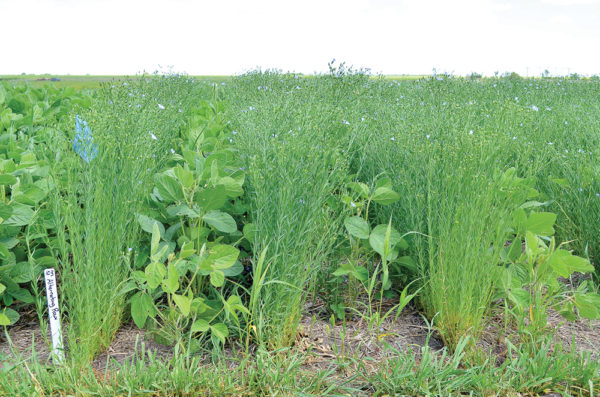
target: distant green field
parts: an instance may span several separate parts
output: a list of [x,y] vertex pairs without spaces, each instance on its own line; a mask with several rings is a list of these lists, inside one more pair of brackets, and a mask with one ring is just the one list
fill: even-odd
[[[7,81],[17,83],[28,83],[34,86],[41,86],[50,84],[56,87],[61,88],[70,87],[76,89],[87,89],[99,87],[102,82],[121,81],[132,78],[135,76],[123,75],[55,75],[45,74],[39,75],[27,74],[23,75],[0,75],[0,81]],[[221,82],[230,80],[235,76],[223,75],[200,75],[191,77],[201,80]],[[414,80],[426,77],[426,75],[386,75],[385,78],[391,80]]]
[[[17,83],[28,83],[34,86],[41,86],[50,84],[56,87],[61,88],[70,87],[76,89],[81,89],[98,88],[103,82],[121,81],[135,77],[126,75],[48,75],[50,74],[36,75],[27,74],[25,75],[0,75],[0,81],[7,81]],[[231,76],[191,76],[203,80],[225,81],[231,79]]]

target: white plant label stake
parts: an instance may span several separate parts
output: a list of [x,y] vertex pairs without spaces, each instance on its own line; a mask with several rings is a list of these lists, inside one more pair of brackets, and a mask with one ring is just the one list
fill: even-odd
[[48,309],[52,342],[52,356],[56,363],[62,363],[64,360],[64,353],[62,339],[60,319],[60,314],[56,284],[55,270],[52,267],[44,271],[46,289]]

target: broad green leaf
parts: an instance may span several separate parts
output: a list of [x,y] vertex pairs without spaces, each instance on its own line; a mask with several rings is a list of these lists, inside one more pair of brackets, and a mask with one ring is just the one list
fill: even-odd
[[18,320],[19,320],[20,316],[18,312],[14,310],[9,308],[6,308],[2,310],[1,309],[0,313],[3,313],[9,320],[9,325],[15,324]]
[[152,234],[154,230],[154,226],[156,223],[158,227],[160,232],[160,236],[164,236],[165,230],[164,225],[160,222],[154,219],[142,214],[138,214],[137,217],[138,222],[140,225],[143,231]]
[[[5,245],[7,249],[11,249],[15,247],[19,242],[19,240],[13,237],[3,237],[5,238],[0,238],[0,243],[4,244]],[[37,257],[36,262],[40,264],[40,257]],[[47,236],[43,233],[43,237]],[[32,238],[31,235],[30,238]],[[54,261],[51,262],[54,263]]]
[[514,262],[521,256],[523,248],[523,243],[521,239],[520,238],[516,238],[511,244],[508,250],[507,257],[511,262]]
[[20,288],[9,292],[13,298],[18,300],[24,303],[29,304],[34,302],[34,299],[32,295],[27,289],[23,288]]
[[210,324],[206,320],[202,319],[196,319],[192,325],[191,328],[191,332],[205,332],[210,328]]
[[508,290],[508,296],[512,303],[516,305],[522,313],[530,304],[531,297],[529,292],[522,288],[516,288]]
[[192,172],[188,169],[186,164],[186,168],[181,167],[181,165],[177,165],[174,169],[174,173],[178,180],[184,187],[189,189],[193,186],[194,182],[194,177]]
[[370,227],[368,223],[362,218],[357,216],[353,216],[345,219],[344,224],[347,231],[353,236],[362,239],[368,239],[370,232]]
[[535,234],[545,236],[551,236],[554,234],[554,230],[553,226],[556,220],[557,216],[556,214],[547,212],[535,212],[530,214],[527,220],[527,230]]
[[240,251],[236,248],[230,245],[222,244],[218,244],[209,249],[207,259],[210,263],[213,269],[218,269],[222,270],[232,266],[236,262],[239,255],[240,255]]
[[387,177],[380,177],[375,183],[375,188],[382,188],[380,187],[392,188],[391,178]]
[[19,283],[25,283],[31,281],[35,274],[32,274],[32,263],[26,261],[22,261],[24,262],[19,262],[14,265],[10,271],[10,277],[14,282]]
[[25,226],[31,224],[35,213],[32,208],[26,205],[20,204],[13,204],[12,207],[13,211],[11,216],[2,223],[3,225],[10,226]]
[[356,266],[358,267],[355,267],[352,273],[353,276],[360,281],[364,282],[368,280],[369,275],[368,270],[364,267],[360,266]]
[[354,271],[354,267],[352,264],[348,263],[343,263],[340,267],[333,272],[334,277],[335,276],[341,276],[349,274],[353,272]]
[[211,330],[212,334],[216,336],[221,342],[223,344],[225,343],[225,339],[227,338],[229,334],[228,329],[226,325],[222,323],[218,323],[211,326]]
[[134,322],[141,330],[144,326],[148,315],[142,301],[142,297],[143,293],[138,291],[131,299],[131,315]]
[[225,188],[223,185],[216,185],[218,186],[204,188],[199,192],[194,195],[194,200],[200,207],[204,212],[221,209],[225,204],[227,200],[227,196]]
[[9,255],[9,251],[7,247],[4,243],[0,242],[0,258],[7,258]]
[[157,222],[155,223],[154,223],[152,228],[151,247],[151,255],[155,255],[157,252],[159,246],[161,234],[159,227],[159,223]]
[[527,201],[518,208],[522,208],[521,209],[538,207],[551,205],[553,201],[540,202],[538,201]]
[[600,296],[596,294],[590,293],[576,293],[574,301],[579,313],[581,317],[588,319],[596,319],[600,318]]
[[572,273],[577,272],[585,273],[594,271],[594,268],[589,261],[583,258],[573,255],[568,251],[559,249],[554,252],[548,260],[548,265],[560,276],[566,278],[570,277]]
[[236,261],[232,266],[221,270],[223,271],[223,272],[226,277],[233,277],[238,275],[242,273],[244,269],[244,266],[238,261]]
[[418,267],[415,261],[409,256],[403,256],[399,258],[394,262],[399,264],[407,269],[412,272],[416,272],[418,271]]
[[[385,246],[385,242],[388,225],[384,224],[380,224],[375,227],[371,233],[369,238],[369,242],[374,251],[378,253],[382,257],[384,256]],[[388,257],[384,259],[389,260],[394,246],[402,240],[401,236],[392,226],[390,230]]]
[[190,241],[191,242],[188,242],[184,243],[179,254],[179,259],[184,259],[188,258],[196,253],[196,251],[194,247],[194,243]]
[[157,174],[154,176],[154,180],[159,193],[163,200],[167,202],[178,202],[184,200],[184,196],[182,186],[179,181],[172,177],[166,174],[162,173],[163,174]]
[[17,178],[12,175],[8,174],[1,174],[0,177],[0,185],[12,185],[16,183],[17,182]]
[[224,279],[225,279],[223,271],[219,270],[213,270],[210,274],[210,283],[215,287],[221,287],[224,283]]
[[182,295],[173,294],[172,296],[175,303],[180,310],[184,316],[188,316],[190,312],[191,300],[189,297]]
[[565,257],[565,262],[571,272],[576,272],[583,273],[594,272],[594,267],[587,259],[577,256],[571,254]]
[[243,235],[250,243],[254,243],[254,241],[256,234],[257,229],[254,223],[248,223],[244,225],[243,230]]
[[170,217],[183,216],[193,219],[202,216],[199,212],[194,209],[190,208],[187,204],[182,204],[178,205],[173,205],[168,207],[167,212]]
[[157,262],[152,262],[146,267],[145,271],[146,279],[150,288],[153,289],[158,287],[162,281],[166,274],[166,269],[163,263]]
[[373,195],[372,200],[379,204],[386,205],[392,204],[400,199],[400,195],[394,191],[390,187],[384,186],[376,189]]
[[4,284],[0,283],[0,295],[6,290],[6,286]]
[[539,248],[539,244],[537,236],[532,232],[528,230],[526,233],[525,239],[526,245],[526,250],[528,255],[537,255],[538,250]]
[[224,212],[218,211],[210,211],[203,216],[204,222],[219,231],[225,233],[232,233],[237,230],[237,226],[235,220],[228,214]]
[[24,191],[14,195],[14,201],[24,204],[34,206],[44,199],[47,195],[46,191],[43,190],[36,186],[31,186]]
[[574,305],[572,301],[566,301],[563,306],[558,309],[558,313],[566,319],[571,322],[577,321],[577,317],[574,312]]
[[2,218],[4,220],[8,219],[12,214],[13,212],[13,207],[7,204],[3,203],[0,202],[0,218]]
[[7,326],[11,324],[11,323],[8,317],[2,312],[0,312],[0,326]]
[[227,197],[231,198],[235,198],[243,195],[243,191],[242,184],[236,180],[230,177],[223,177],[219,179],[218,185],[224,186]]
[[566,187],[569,185],[568,180],[565,178],[555,178],[550,180],[554,181],[553,182],[561,186]]
[[241,311],[249,315],[250,315],[250,313],[246,307],[243,304],[240,297],[237,295],[231,295],[227,300],[227,305],[232,309],[237,311]]
[[364,199],[368,199],[369,197],[370,190],[368,186],[364,183],[360,182],[351,182],[347,184],[348,188],[349,188],[357,194],[358,194],[360,198]]
[[513,218],[513,222],[515,229],[516,234],[524,235],[526,231],[527,219],[527,215],[524,209],[519,209],[514,213]]
[[169,262],[167,270],[167,278],[163,279],[161,285],[164,292],[173,294],[178,290],[179,286],[179,275],[175,265],[171,262]]

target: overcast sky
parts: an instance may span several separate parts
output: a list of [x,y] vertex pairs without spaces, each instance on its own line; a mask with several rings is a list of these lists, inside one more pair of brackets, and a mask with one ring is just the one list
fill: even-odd
[[515,71],[520,74],[539,75],[545,68],[554,74],[600,74],[600,0],[309,0],[297,1],[275,0],[162,0],[0,0],[0,17],[3,36],[0,63],[0,74],[40,73],[63,74],[133,74],[171,66],[174,71],[197,75],[217,75],[238,74],[258,67],[305,73],[324,72],[331,58],[386,74],[429,74],[433,70],[457,74]]

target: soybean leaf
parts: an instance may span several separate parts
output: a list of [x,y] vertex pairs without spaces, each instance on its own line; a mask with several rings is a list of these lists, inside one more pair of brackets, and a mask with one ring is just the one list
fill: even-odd
[[361,182],[351,182],[346,185],[351,189],[351,190],[358,194],[360,198],[364,199],[368,199],[370,191],[369,187],[365,184]]
[[531,297],[530,298],[530,293],[526,290],[522,288],[513,288],[508,291],[508,296],[511,301],[518,307],[521,312],[525,310],[525,308],[529,306]]
[[197,218],[201,216],[199,212],[191,208],[186,204],[182,204],[178,205],[172,205],[167,208],[167,212],[170,217],[185,216],[191,218]]
[[600,296],[596,294],[589,293],[585,294],[581,293],[576,293],[574,301],[580,315],[585,318],[590,319],[595,319],[600,318]]
[[[15,310],[8,308],[6,308],[0,311],[0,325],[10,325],[14,324],[19,320],[20,316]],[[7,321],[8,319],[8,323],[6,323]]]
[[[369,238],[369,242],[374,251],[378,253],[382,257],[384,256],[385,246],[385,242],[388,225],[384,224],[380,224],[375,227],[371,233]],[[402,240],[401,236],[392,226],[390,229],[388,258],[384,258],[389,261],[394,246]]]
[[254,240],[256,235],[256,231],[257,229],[255,225],[251,223],[249,223],[244,225],[243,230],[243,235],[249,242],[254,243]]
[[211,264],[214,269],[225,269],[230,267],[237,261],[239,254],[239,250],[235,247],[228,245],[220,244],[212,247],[209,251],[207,259]]
[[210,211],[203,216],[203,220],[209,225],[221,232],[226,233],[232,233],[237,230],[237,226],[234,219],[228,214],[224,212],[218,211]]
[[232,198],[240,197],[243,193],[242,183],[241,183],[234,179],[230,177],[223,177],[219,179],[218,185],[223,186],[227,197]]
[[179,258],[184,259],[188,258],[196,253],[193,242],[185,242],[181,248],[181,250],[179,254]]
[[351,235],[360,239],[368,239],[370,232],[370,227],[368,223],[362,218],[357,216],[353,216],[345,219],[344,224],[347,230]]
[[157,262],[152,262],[146,267],[145,272],[146,278],[148,285],[151,289],[157,288],[160,284],[166,274],[166,269],[163,263]]
[[194,183],[194,177],[192,172],[188,169],[187,165],[186,164],[186,168],[181,167],[181,165],[177,165],[174,169],[174,173],[178,180],[184,187],[189,189]]
[[35,214],[32,208],[26,205],[14,203],[12,206],[13,211],[11,216],[2,223],[3,225],[12,226],[24,226],[29,225],[32,221],[34,214]]
[[160,222],[154,219],[142,214],[138,214],[137,216],[138,222],[143,230],[148,233],[152,234],[154,229],[154,226],[156,223],[159,229],[161,238],[165,234],[165,230],[164,225]]
[[211,330],[212,334],[216,336],[222,344],[224,344],[226,339],[229,334],[228,329],[226,325],[222,323],[218,323],[211,326]]
[[530,231],[535,234],[545,236],[550,236],[554,234],[554,230],[553,226],[556,220],[557,216],[556,214],[547,212],[533,212],[528,217],[526,226],[528,231]]
[[224,279],[225,279],[223,271],[219,270],[213,270],[210,274],[210,283],[215,287],[221,287],[224,283]]
[[17,178],[12,175],[8,174],[1,174],[0,177],[0,185],[12,185],[16,183],[17,182]]
[[548,261],[548,265],[561,277],[567,278],[574,272],[578,272],[585,273],[594,271],[594,268],[589,261],[581,257],[575,256],[568,251],[559,249],[554,252]]
[[161,285],[164,292],[173,294],[178,290],[179,286],[179,275],[175,265],[171,261],[168,266],[167,273],[167,278],[163,279]]
[[148,317],[147,312],[142,302],[142,297],[143,293],[140,291],[134,295],[131,299],[131,315],[134,322],[141,330],[144,326],[147,318]]
[[230,267],[225,269],[221,269],[226,277],[233,277],[238,275],[242,273],[244,269],[244,266],[238,261],[236,261],[233,266]]
[[175,303],[180,310],[184,316],[188,316],[190,312],[191,300],[189,297],[182,295],[173,294],[172,296]]
[[213,187],[208,187],[195,194],[194,199],[203,211],[209,211],[216,210],[222,208],[225,204],[227,200],[227,196],[225,188],[223,185],[218,185]]
[[157,174],[154,176],[154,180],[159,193],[161,197],[164,201],[170,202],[174,202],[183,201],[184,197],[182,186],[176,179],[166,174],[162,173],[163,174]]
[[4,220],[9,218],[12,215],[13,211],[13,207],[9,205],[4,203],[0,203],[0,218],[4,219]]
[[400,199],[400,195],[394,191],[390,187],[384,186],[376,189],[373,195],[372,200],[379,204],[386,205],[394,203]]
[[196,319],[192,325],[191,328],[191,332],[205,332],[210,328],[210,324],[206,320],[202,319]]

